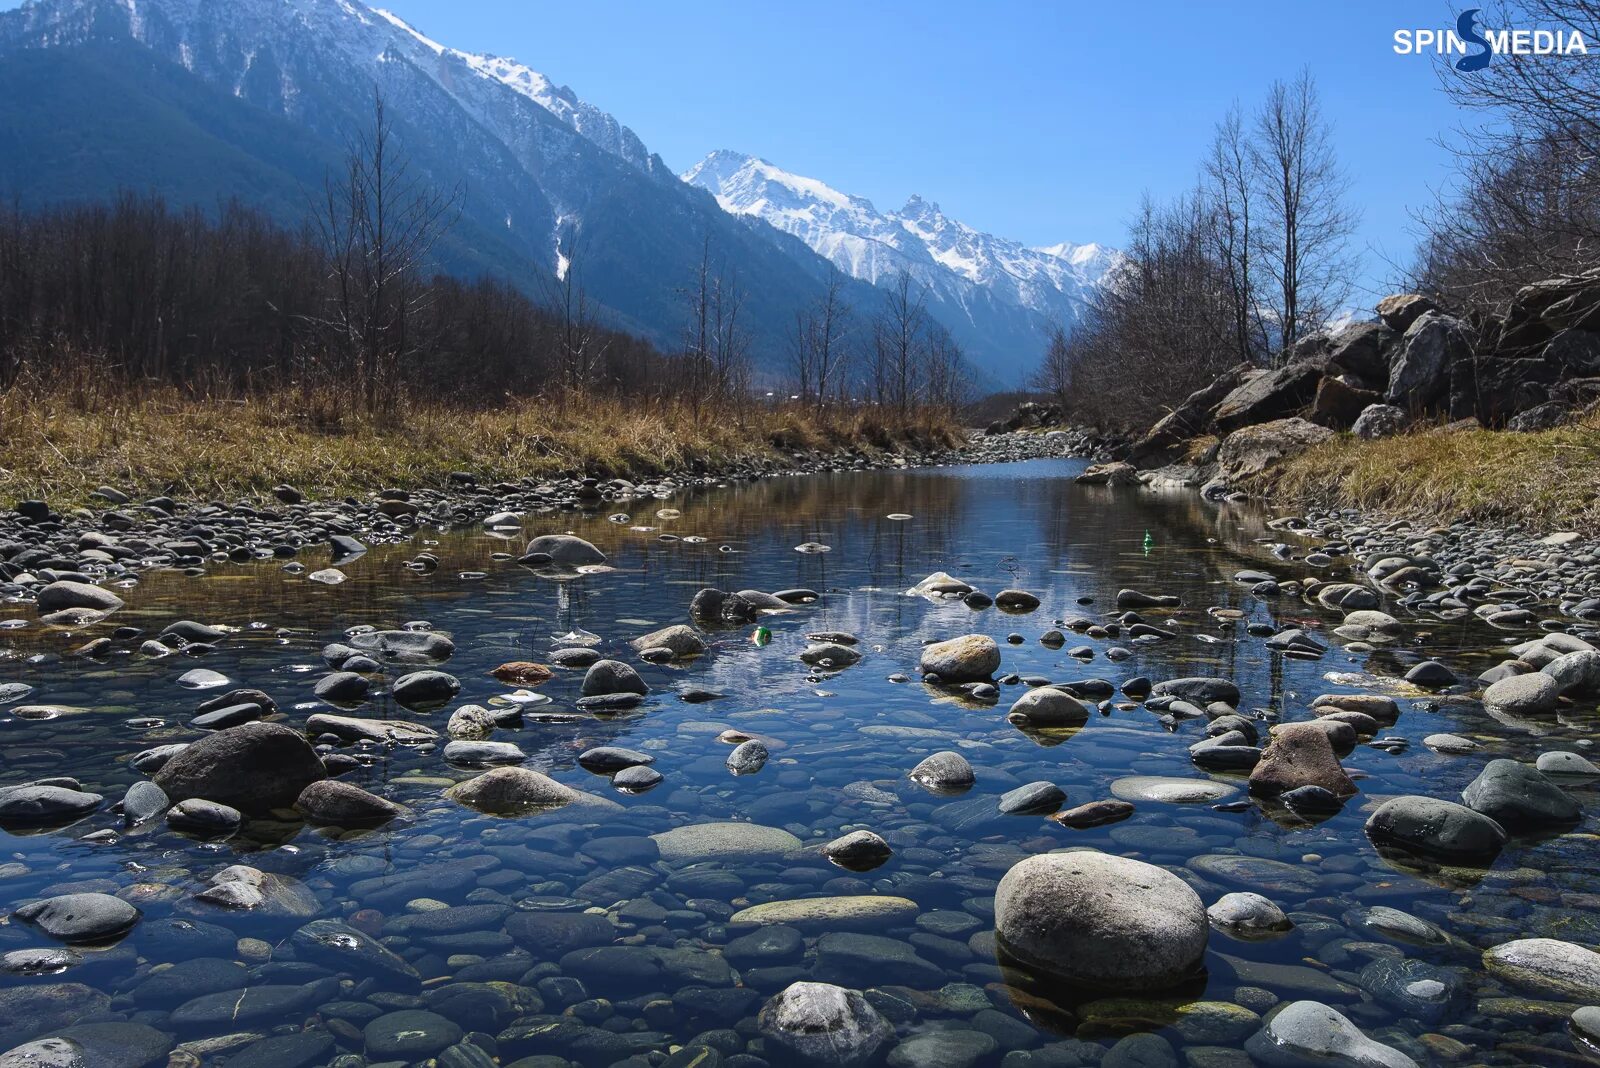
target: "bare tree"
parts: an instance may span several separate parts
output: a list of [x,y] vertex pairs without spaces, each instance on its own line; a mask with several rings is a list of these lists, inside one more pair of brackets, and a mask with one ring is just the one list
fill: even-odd
[[[1411,283],[1463,309],[1487,309],[1512,297],[1520,286],[1545,278],[1579,274],[1600,265],[1600,71],[1590,56],[1517,55],[1504,50],[1481,70],[1464,72],[1453,66],[1459,57],[1447,54],[1439,59],[1439,72],[1444,89],[1459,106],[1487,113],[1488,118],[1449,142],[1458,157],[1458,179],[1433,205],[1417,214],[1424,237]],[[1488,27],[1538,26],[1593,42],[1600,38],[1600,0],[1518,0],[1487,9],[1481,22]]]
[[924,406],[951,411],[961,406],[970,396],[970,378],[962,349],[946,328],[930,321],[923,362],[922,381],[922,397]]
[[1047,342],[1045,354],[1040,366],[1030,378],[1030,385],[1052,395],[1064,411],[1070,403],[1073,387],[1073,379],[1078,353],[1071,341],[1071,335],[1062,322],[1057,321],[1050,324],[1046,334]]
[[596,375],[604,360],[609,336],[600,329],[590,300],[582,280],[582,236],[574,229],[558,236],[557,270],[546,299],[558,321],[556,342],[561,405],[565,405],[568,394],[581,394],[594,384]]
[[1358,218],[1344,203],[1348,183],[1337,161],[1331,139],[1332,127],[1323,117],[1315,84],[1307,71],[1291,82],[1274,82],[1257,117],[1255,143],[1265,224],[1258,228],[1261,263],[1274,282],[1264,301],[1277,332],[1280,352],[1288,352],[1299,338],[1323,325],[1349,296],[1351,265],[1345,250]]
[[926,329],[928,321],[925,305],[926,289],[915,281],[908,270],[902,269],[886,292],[883,306],[875,324],[874,336],[875,364],[880,404],[886,403],[895,408],[903,420],[917,401],[919,369],[926,347]]
[[1234,322],[1235,342],[1239,361],[1255,362],[1269,348],[1260,313],[1254,255],[1259,236],[1252,228],[1257,221],[1252,214],[1261,177],[1260,156],[1248,136],[1239,104],[1235,102],[1216,126],[1210,150],[1203,162],[1205,189],[1211,203],[1215,253],[1224,270]]
[[1199,190],[1165,205],[1145,198],[1132,224],[1121,262],[1092,300],[1087,313],[1070,335],[1054,335],[1040,376],[1078,421],[1123,430],[1145,427],[1237,361],[1234,312],[1226,267],[1217,259],[1209,197]]
[[[1491,111],[1509,121],[1504,127],[1475,130],[1473,140],[1486,149],[1507,140],[1520,141],[1561,130],[1571,139],[1571,148],[1590,162],[1600,157],[1600,70],[1588,56],[1556,57],[1545,55],[1519,55],[1509,50],[1496,54],[1483,69],[1464,73],[1453,66],[1459,57],[1447,54],[1440,58],[1440,73],[1444,88],[1463,107]],[[1591,46],[1600,36],[1600,0],[1509,0],[1487,9],[1481,24],[1498,27],[1533,26],[1560,32],[1565,38],[1576,32]]]
[[796,311],[789,341],[791,360],[801,402],[814,404],[817,411],[821,411],[829,399],[830,389],[836,392],[840,389],[849,350],[847,339],[852,310],[842,296],[844,280],[837,268],[831,268],[823,293],[810,305]]
[[344,354],[348,372],[368,411],[391,410],[399,397],[400,368],[422,344],[414,328],[431,291],[425,283],[424,268],[436,241],[453,222],[460,202],[460,189],[438,190],[413,173],[408,159],[397,150],[383,96],[374,88],[371,127],[351,141],[341,176],[328,176],[316,221],[333,296],[320,325]]
[[711,242],[708,234],[703,240],[701,256],[694,269],[690,284],[684,291],[686,318],[683,359],[688,363],[686,385],[691,407],[698,421],[711,383],[711,309],[712,305]]
[[748,391],[749,379],[748,357],[751,343],[749,333],[741,316],[745,296],[735,276],[723,263],[719,268],[711,289],[711,353],[712,387],[718,400],[725,404],[738,404]]

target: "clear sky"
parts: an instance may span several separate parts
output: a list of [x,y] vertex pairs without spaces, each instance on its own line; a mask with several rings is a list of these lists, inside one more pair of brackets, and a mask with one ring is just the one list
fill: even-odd
[[976,227],[1040,246],[1060,241],[1118,243],[1142,190],[1165,196],[1189,187],[1215,120],[1235,98],[1252,107],[1270,81],[1309,68],[1318,80],[1363,220],[1357,244],[1367,257],[1364,284],[1377,289],[1394,261],[1410,260],[1410,212],[1447,179],[1451,158],[1446,146],[1466,119],[1441,91],[1432,63],[1392,52],[1394,29],[1453,25],[1454,9],[1439,0],[1228,0],[1215,4],[1154,0],[1084,3],[1066,0],[853,0],[816,0],[800,5],[727,0],[385,0],[390,9],[451,47],[514,56],[615,115],[679,171],[716,147],[745,151],[893,209],[915,192]]

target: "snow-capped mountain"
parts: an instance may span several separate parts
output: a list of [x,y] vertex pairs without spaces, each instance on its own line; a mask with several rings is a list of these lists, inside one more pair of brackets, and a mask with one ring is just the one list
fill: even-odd
[[[1057,321],[1070,325],[1079,319],[1087,298],[1116,262],[1116,253],[1095,244],[1061,244],[1039,249],[979,231],[945,215],[937,204],[914,195],[899,211],[883,212],[865,198],[838,191],[820,180],[791,173],[757,157],[724,150],[713,152],[681,176],[685,182],[711,192],[723,208],[731,213],[758,218],[801,240],[850,276],[881,286],[905,270],[927,289],[934,314],[969,348],[988,354],[994,338],[1037,338],[1043,323]],[[1030,365],[1038,359],[1036,346],[1023,362]]]
[[708,242],[747,294],[744,309],[757,360],[779,368],[795,310],[819,294],[831,267],[806,247],[754,220],[729,216],[706,193],[685,185],[625,124],[516,60],[452,49],[391,13],[351,0],[34,0],[0,18],[0,195],[28,206],[109,197],[126,188],[209,209],[236,195],[299,226],[350,144],[371,128],[374,90],[380,92],[399,147],[418,182],[461,193],[461,216],[439,251],[442,266],[462,275],[495,274],[539,298],[570,262],[578,264],[591,298],[609,310],[612,323],[674,346],[680,341],[686,315],[681,296]]

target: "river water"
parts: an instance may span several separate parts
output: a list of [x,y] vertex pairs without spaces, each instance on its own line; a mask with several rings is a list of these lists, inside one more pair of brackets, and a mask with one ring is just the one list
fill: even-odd
[[[1513,937],[1600,943],[1592,833],[1512,842],[1489,871],[1408,869],[1377,854],[1361,827],[1381,798],[1421,793],[1454,799],[1488,759],[1588,744],[1593,708],[1517,732],[1488,718],[1475,701],[1423,694],[1398,681],[1410,665],[1434,656],[1468,678],[1499,659],[1510,637],[1471,621],[1417,620],[1389,647],[1351,653],[1330,633],[1338,617],[1294,598],[1256,599],[1232,575],[1247,566],[1294,578],[1317,570],[1270,556],[1265,514],[1184,494],[1075,486],[1077,461],[1073,460],[785,478],[529,518],[515,535],[433,530],[345,565],[348,581],[324,586],[276,562],[146,574],[113,621],[155,633],[176,618],[239,628],[204,657],[69,656],[85,638],[28,623],[0,632],[0,680],[34,686],[26,702],[67,708],[45,721],[0,714],[0,784],[71,775],[109,800],[103,811],[63,828],[0,831],[0,907],[84,889],[121,895],[144,912],[127,938],[0,977],[1,1032],[7,1047],[77,1024],[106,1064],[420,1064],[455,1042],[477,1041],[499,1061],[452,1049],[441,1064],[657,1063],[678,1045],[704,1045],[677,1062],[754,1064],[776,1059],[754,1021],[765,999],[802,978],[864,990],[897,1031],[885,1049],[893,1064],[1251,1065],[1243,1045],[1277,1001],[1321,1000],[1422,1064],[1575,1063],[1563,1006],[1526,997],[1484,974],[1480,950]],[[607,716],[573,715],[582,671],[559,670],[517,728],[495,732],[527,753],[526,766],[619,804],[613,811],[492,818],[443,798],[443,789],[475,772],[447,765],[438,746],[352,749],[364,763],[346,779],[411,809],[408,817],[376,830],[336,833],[286,821],[254,821],[232,838],[199,841],[157,823],[126,833],[108,805],[142,776],[127,764],[134,752],[200,735],[186,724],[203,697],[175,680],[197,666],[270,693],[291,726],[328,707],[313,697],[323,647],[355,627],[393,628],[421,620],[454,639],[459,698],[434,712],[410,712],[376,696],[351,713],[443,725],[459,704],[502,706],[511,690],[488,673],[506,660],[542,660],[575,627],[598,636],[600,652],[635,663],[653,691],[637,710]],[[1002,685],[998,706],[930,689],[915,674],[920,645],[973,631],[1001,642],[1003,671],[1062,680],[1223,675],[1240,685],[1243,711],[1299,720],[1322,692],[1386,693],[1401,700],[1400,753],[1361,744],[1344,761],[1363,791],[1332,818],[1310,825],[1256,806],[1139,802],[1130,820],[1084,831],[996,809],[999,794],[1039,779],[1061,786],[1071,806],[1107,797],[1125,776],[1171,776],[1227,783],[1245,800],[1244,778],[1206,775],[1187,756],[1205,721],[1168,726],[1143,707],[1109,705],[1081,730],[1028,735],[1004,718],[1021,685]],[[1296,923],[1286,936],[1245,942],[1213,931],[1204,980],[1174,995],[1042,1002],[996,964],[993,889],[1012,864],[1034,853],[1084,846],[1161,864],[1191,882],[1206,903],[1237,889],[1271,897]],[[214,873],[237,862],[298,881],[315,896],[315,912],[373,933],[419,971],[421,987],[306,960],[289,936],[309,919],[306,908],[229,910],[193,900]],[[685,616],[701,587],[819,590],[820,601],[765,618],[766,643],[749,626],[712,633],[707,654],[677,665],[640,664],[626,641]],[[760,902],[865,895],[906,897],[917,912],[863,926],[844,913],[756,939],[729,917]],[[1059,618],[1110,619],[1120,587],[1181,596],[1182,607],[1143,613],[1179,636],[1149,645],[1069,636],[1065,649],[1038,642]],[[565,530],[597,543],[615,570],[554,582],[510,562],[529,536]],[[734,855],[697,856],[694,836],[663,859],[651,834],[730,821],[788,832],[797,848],[772,851],[770,833]],[[907,595],[907,588],[939,570],[990,593],[1016,586],[1041,596],[1041,609],[1021,615]],[[601,744],[649,752],[662,783],[628,795],[577,765],[578,754]],[[1321,659],[1288,659],[1208,611],[1237,608],[1251,621],[1324,628]],[[896,852],[881,868],[856,873],[831,865],[815,848],[858,827],[884,835]],[[976,786],[960,796],[934,796],[906,777],[925,754],[959,750],[976,770]],[[1432,965],[1453,995],[1439,1008],[1396,996],[1392,962],[1409,958]],[[817,674],[797,658],[810,632],[855,634],[860,663]],[[767,740],[772,757],[760,772],[736,777],[724,766],[729,728]],[[218,1016],[190,1003],[239,986],[266,990],[246,1011]],[[0,924],[0,952],[59,947],[33,927]],[[1465,735],[1485,747],[1464,757],[1437,754],[1420,743],[1436,731]],[[404,565],[425,547],[440,563],[426,573]],[[678,699],[690,687],[726,695],[702,704]]]

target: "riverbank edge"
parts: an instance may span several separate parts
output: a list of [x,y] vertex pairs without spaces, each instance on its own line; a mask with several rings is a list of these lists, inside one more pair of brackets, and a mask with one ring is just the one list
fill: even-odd
[[294,486],[303,499],[333,502],[393,489],[411,492],[503,484],[525,486],[584,479],[639,481],[731,477],[869,466],[916,466],[950,461],[975,449],[971,434],[945,412],[919,409],[903,414],[867,409],[850,411],[752,405],[738,412],[700,410],[680,401],[634,401],[605,397],[582,398],[566,403],[516,403],[476,410],[422,403],[388,416],[373,417],[322,407],[316,397],[196,398],[159,388],[135,395],[0,391],[0,513],[23,501],[45,502],[57,512],[165,498],[184,503],[274,499],[279,486]]
[[[548,435],[504,432],[502,412],[462,417],[502,433],[474,437],[469,426],[407,442],[404,432],[365,426],[353,432],[323,433],[279,426],[271,439],[213,465],[204,457],[206,441],[228,430],[211,422],[223,410],[214,404],[178,408],[177,419],[203,427],[172,428],[141,440],[139,424],[150,418],[148,405],[133,412],[133,425],[119,427],[117,414],[89,415],[61,442],[43,428],[31,449],[18,436],[0,448],[0,512],[34,517],[74,512],[84,521],[155,500],[168,512],[185,512],[223,501],[342,509],[358,500],[428,498],[432,511],[467,521],[491,510],[492,490],[537,490],[553,506],[574,506],[627,497],[639,486],[661,491],[780,476],[1104,455],[1104,440],[1089,432],[1069,430],[989,436],[934,421],[894,428],[860,418],[821,424],[787,413],[691,436],[660,420],[645,438],[634,423],[602,449],[582,450],[593,438],[592,418],[580,426],[583,437],[560,448]],[[287,441],[313,453],[298,463],[249,463],[260,454],[278,452]],[[173,449],[154,470],[132,467],[131,455],[165,446]],[[92,437],[115,438],[116,447],[89,456]],[[261,412],[241,407],[244,425],[261,425]],[[306,481],[297,473],[333,471],[334,476]],[[70,477],[40,477],[39,472],[71,468]],[[368,463],[348,463],[353,451],[368,451]],[[44,451],[55,459],[41,465]]]
[[[1330,434],[1325,440],[1301,444],[1286,440],[1263,447],[1261,457],[1244,465],[1255,469],[1231,475],[1218,457],[1225,439],[1209,436],[1189,442],[1189,455],[1170,465],[1132,469],[1126,476],[1148,486],[1192,488],[1209,496],[1241,494],[1274,509],[1357,513],[1372,522],[1404,521],[1441,526],[1463,523],[1504,531],[1587,531],[1600,525],[1600,417],[1599,413],[1572,424],[1542,431],[1516,432],[1443,424],[1369,440],[1348,432]],[[1108,438],[1102,447],[1111,456],[1126,457],[1137,442],[1132,436]]]

